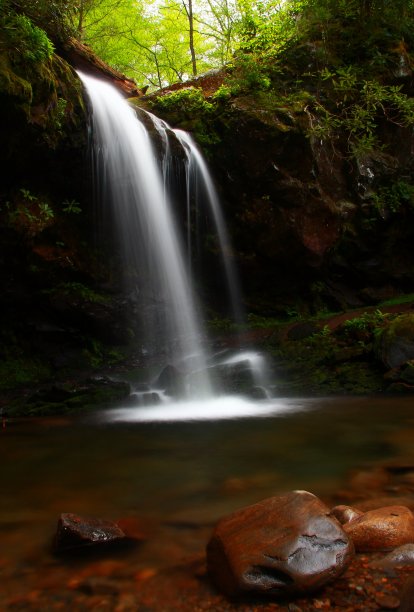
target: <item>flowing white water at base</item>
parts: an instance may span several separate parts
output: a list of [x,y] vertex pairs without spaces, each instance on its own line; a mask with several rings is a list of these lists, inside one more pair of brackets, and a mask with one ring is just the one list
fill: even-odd
[[102,412],[99,418],[105,422],[162,422],[211,421],[235,419],[279,416],[298,411],[298,399],[294,402],[288,400],[257,402],[235,396],[227,396],[207,400],[179,402],[166,402],[156,406],[140,407],[122,407]]

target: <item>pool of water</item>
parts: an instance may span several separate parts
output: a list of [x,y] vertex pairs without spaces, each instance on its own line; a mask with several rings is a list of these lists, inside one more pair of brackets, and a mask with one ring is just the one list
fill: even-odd
[[[205,526],[193,539],[204,538],[219,517],[247,504],[287,490],[306,489],[322,496],[337,490],[350,470],[394,459],[414,460],[414,410],[412,398],[343,398],[282,399],[254,404],[242,403],[241,411],[235,409],[235,403],[223,401],[221,413],[219,406],[169,406],[171,420],[167,420],[168,406],[161,409],[122,407],[78,418],[21,419],[9,421],[0,431],[0,526],[1,538],[0,567],[21,568],[13,574],[22,580],[22,563],[27,574],[32,566],[50,562],[50,544],[60,512],[72,512],[116,520],[121,517],[138,517],[157,525]],[[155,539],[152,545],[139,551],[141,565],[161,563],[161,553],[157,562]],[[205,543],[200,541],[189,546],[201,549]]]

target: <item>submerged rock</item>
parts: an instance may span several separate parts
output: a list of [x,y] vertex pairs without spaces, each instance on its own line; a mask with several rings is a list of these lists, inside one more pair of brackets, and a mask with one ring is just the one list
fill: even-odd
[[243,359],[239,361],[232,361],[216,364],[210,367],[208,371],[210,377],[214,380],[215,384],[223,393],[240,394],[246,394],[255,393],[253,390],[256,386],[254,370],[250,359]]
[[414,543],[411,543],[400,546],[386,555],[384,558],[375,561],[371,563],[371,567],[382,567],[386,569],[390,567],[397,566],[414,566]]
[[356,551],[370,551],[391,549],[405,544],[414,542],[414,517],[411,511],[405,506],[389,506],[366,512],[361,516],[343,525],[344,530],[353,541]]
[[79,550],[86,547],[99,547],[113,545],[126,539],[125,534],[118,525],[110,521],[97,518],[87,518],[71,513],[62,513],[58,521],[57,530],[54,541],[54,549],[56,553]]
[[273,595],[297,594],[311,592],[337,577],[346,569],[352,558],[354,551],[353,545],[337,520],[329,515],[329,510],[315,495],[305,491],[294,491],[279,497],[272,497],[242,509],[221,520],[216,527],[207,547],[207,562],[209,574],[219,589],[231,597],[249,593]]

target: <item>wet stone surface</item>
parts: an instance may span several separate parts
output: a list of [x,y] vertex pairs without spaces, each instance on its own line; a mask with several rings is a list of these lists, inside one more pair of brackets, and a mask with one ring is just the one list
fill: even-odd
[[274,497],[244,508],[221,520],[218,524],[207,547],[207,562],[211,578],[221,591],[232,597],[248,593],[279,595],[312,592],[340,575],[350,563],[354,552],[353,545],[336,519],[329,516],[329,509],[313,494],[303,491],[295,491],[279,497]]
[[54,553],[61,554],[68,551],[73,551],[89,547],[99,547],[113,545],[125,540],[126,536],[117,524],[110,521],[97,518],[84,517],[71,513],[62,513],[58,521],[57,529],[54,540]]
[[[212,529],[208,526],[188,529],[153,525],[154,529],[150,539],[144,547],[105,557],[67,562],[52,560],[50,556],[37,552],[33,558],[22,559],[20,566],[12,566],[0,551],[0,609],[9,612],[18,610],[22,612],[58,611],[85,612],[92,610],[111,612],[202,612],[313,612],[317,610],[331,610],[337,612],[382,612],[386,610],[413,611],[414,569],[395,565],[391,570],[379,564],[385,553],[356,554],[343,574],[314,593],[298,596],[264,598],[259,596],[245,596],[240,600],[235,601],[222,594],[214,585],[208,576],[204,546]],[[150,554],[150,547],[156,554]],[[28,562],[32,567],[28,572]]]
[[374,550],[389,550],[408,543],[414,542],[414,517],[411,511],[407,507],[395,505],[376,509],[367,512],[343,525],[345,531],[353,541],[356,550],[360,552]]

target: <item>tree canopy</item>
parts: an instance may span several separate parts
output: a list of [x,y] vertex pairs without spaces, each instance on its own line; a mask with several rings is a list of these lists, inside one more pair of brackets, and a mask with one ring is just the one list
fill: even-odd
[[214,67],[221,66],[230,60],[238,44],[238,27],[241,13],[236,0],[164,0],[160,2],[156,0],[83,0],[78,14],[78,20],[76,24],[77,36],[83,41],[87,43],[106,61],[135,79],[141,85],[147,84],[158,88],[173,82],[182,80]]
[[1,11],[22,14],[44,30],[53,42],[71,35],[90,45],[99,56],[115,68],[135,79],[140,86],[147,85],[156,88],[185,79],[215,67],[220,67],[247,54],[257,62],[276,62],[282,52],[285,62],[291,48],[297,50],[301,43],[313,45],[313,53],[318,55],[322,63],[350,64],[361,61],[370,69],[376,69],[390,61],[392,49],[400,51],[411,62],[411,46],[414,42],[414,4],[412,0],[263,0],[257,2],[250,0],[31,0],[30,4],[23,0],[0,0]]

